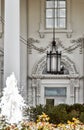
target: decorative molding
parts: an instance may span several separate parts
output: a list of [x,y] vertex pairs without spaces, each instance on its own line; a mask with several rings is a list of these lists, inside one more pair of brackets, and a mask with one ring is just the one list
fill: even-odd
[[[70,40],[70,43],[73,43],[73,45],[71,45],[67,47],[66,48],[63,44],[63,40],[62,42],[59,38],[56,38],[57,48],[60,47],[62,48],[62,54],[66,52],[68,53],[72,53],[73,51],[79,47],[80,47],[80,53],[83,45],[84,47],[83,42],[84,44],[83,39],[84,38],[79,38],[76,40]],[[42,54],[42,53],[46,53],[46,52],[51,45],[51,43],[48,44],[45,48],[41,47],[37,47],[37,46],[33,44],[37,43],[41,43],[40,42],[39,40],[35,40],[34,38],[30,38],[27,40],[26,40],[21,36],[20,35],[20,40],[26,45],[27,45],[30,50],[33,49],[37,51]]]
[[71,41],[69,42],[74,44],[69,46],[67,47],[66,48],[63,44],[63,40],[62,42],[59,38],[56,38],[57,46],[58,48],[58,46],[62,48],[62,50],[63,48],[62,53],[67,52],[68,53],[72,53],[75,49],[80,48],[80,55],[82,53],[84,46],[84,37],[81,37],[79,38],[75,40],[76,39],[70,40]]
[[82,37],[77,38],[79,39],[73,39],[71,42],[78,45],[80,48],[80,54],[84,53],[83,52],[84,46],[84,36]]
[[4,21],[3,17],[0,16],[0,37],[1,39],[4,32]]
[[2,36],[2,23],[0,19],[0,39]]
[[[76,66],[74,62],[70,60],[67,56],[62,56],[61,62],[63,63],[69,72],[69,75],[73,75],[78,74],[77,70],[75,66]],[[32,75],[36,75],[34,74],[38,75],[42,75],[42,73],[44,69],[46,66],[46,56],[42,57],[39,61],[37,61],[35,65],[34,63],[34,66],[32,70]]]
[[67,47],[64,46],[62,42],[64,42],[58,39],[58,43],[57,46],[59,46],[63,49],[62,52],[62,53],[67,52],[67,53],[71,53],[76,49],[79,47],[81,47],[82,43],[81,40],[78,42],[73,42],[76,40],[69,40],[71,41],[69,42],[74,44]]
[[3,56],[4,54],[4,49],[0,47],[0,56]]
[[80,84],[79,86],[79,78],[72,78],[74,79],[70,79],[70,86],[72,86],[73,88],[77,87],[75,88],[79,88]]
[[[40,38],[44,38],[45,37],[45,33],[52,33],[52,29],[50,30],[51,29],[47,30],[49,29],[45,29],[45,0],[40,0],[40,23],[39,34]],[[71,11],[72,13],[71,8],[72,0],[67,0],[67,29],[61,30],[55,30],[56,33],[66,33],[67,37],[67,38],[71,38],[72,34],[71,23]]]
[[70,76],[71,75],[78,74],[78,71],[77,71],[75,63],[67,56],[65,55],[63,55],[61,61],[62,62],[63,62],[65,66],[69,71]]
[[68,75],[45,75],[37,74],[33,74],[32,77],[32,79],[79,79],[79,76],[76,74],[72,76]]
[[43,57],[38,61],[34,64],[34,66],[32,70],[32,74],[42,74],[43,68],[45,68],[46,64],[46,56]]
[[[59,46],[63,48],[64,49],[63,54],[65,50],[66,51],[68,52],[66,53],[70,53],[79,47],[80,47],[80,53],[81,55],[84,45],[84,37],[81,37],[76,40],[72,40],[71,42],[75,44],[72,45],[67,47],[67,48],[63,45],[61,39],[60,41],[58,37],[56,41],[57,41],[57,46]],[[32,43],[39,43],[39,41],[34,39],[35,38],[29,38],[28,41],[26,40],[21,36],[20,35],[20,40],[25,44],[27,45],[28,43],[28,49],[30,50],[29,53],[31,53],[31,50],[34,49],[40,53],[45,53],[48,48],[50,47],[51,43],[46,47],[44,48],[41,47],[39,48]],[[40,22],[41,20],[40,29],[42,30],[43,19],[42,18],[43,14],[41,14],[41,18]],[[0,24],[4,24],[4,20],[0,15]],[[69,26],[68,30],[69,28],[69,32],[71,32],[70,28],[71,28],[70,22],[71,23],[69,20],[68,25],[69,23],[68,28]],[[0,32],[0,38],[2,38],[2,34],[3,32],[4,31]],[[40,0],[44,7],[44,2],[43,1],[45,0]],[[70,6],[70,4],[67,5]],[[42,37],[44,37],[43,35]],[[41,10],[42,12],[42,9]]]
[[28,40],[24,39],[21,35],[20,37],[20,41],[27,46],[28,46],[29,49],[33,49],[39,52],[40,53],[45,53],[48,48],[49,48],[51,43],[46,47],[44,48],[40,47],[40,48],[33,44],[38,43],[40,43],[39,40],[35,40],[34,38],[28,38]]
[[34,39],[35,38],[28,38],[28,40],[24,39],[21,35],[20,38],[20,40],[23,44],[27,46],[28,50],[28,53],[31,54],[33,48],[34,49],[38,51],[38,48],[33,44],[35,43],[39,43],[39,41]]

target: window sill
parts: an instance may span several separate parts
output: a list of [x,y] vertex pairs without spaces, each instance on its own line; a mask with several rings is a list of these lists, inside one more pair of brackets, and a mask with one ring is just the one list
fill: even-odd
[[[58,29],[60,30],[55,30],[55,33],[66,33],[67,38],[70,38],[72,35],[72,30],[70,29],[71,30],[67,29]],[[44,38],[46,33],[48,34],[49,33],[53,33],[53,30],[49,29],[45,29],[47,30],[39,30],[39,32],[40,38]]]

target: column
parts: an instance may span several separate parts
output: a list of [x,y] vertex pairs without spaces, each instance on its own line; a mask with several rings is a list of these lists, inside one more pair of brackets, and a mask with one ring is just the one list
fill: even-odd
[[66,98],[66,102],[67,104],[71,104],[71,100],[70,93],[70,87],[72,86],[68,85],[67,87],[67,91],[66,95],[67,97]]
[[5,23],[4,38],[4,83],[6,79],[12,72],[14,72],[18,82],[19,85],[20,83],[20,38],[19,40],[20,32],[20,25],[19,21],[21,20],[19,20],[20,14],[20,0],[5,0]]
[[70,94],[71,100],[71,104],[74,104],[75,100],[75,91],[74,93],[75,89],[75,80],[74,79],[70,79]]
[[75,101],[76,99],[75,103],[79,103],[79,87],[75,87],[75,89],[76,93],[75,91],[76,98]]
[[32,105],[35,106],[36,104],[36,92],[35,94],[36,90],[35,92],[36,88],[36,82],[35,84],[36,80],[34,79],[32,79],[32,87],[31,85],[32,93],[32,98],[31,96],[32,100]]

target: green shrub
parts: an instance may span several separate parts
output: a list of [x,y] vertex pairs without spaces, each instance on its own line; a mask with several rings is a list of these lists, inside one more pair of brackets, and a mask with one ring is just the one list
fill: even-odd
[[76,103],[77,104],[70,105],[68,109],[68,112],[71,112],[73,110],[79,111],[79,113],[83,112],[84,110],[84,105]]
[[84,123],[84,112],[81,112],[80,117],[79,115],[79,120]]
[[30,114],[30,119],[34,121],[36,121],[38,117],[38,115],[39,115],[43,114],[41,113],[44,112],[44,107],[42,105],[38,105],[35,107],[31,107]]
[[35,107],[31,108],[31,110],[30,114],[31,112],[30,116],[30,118],[32,113],[33,115],[33,120],[36,121],[39,114],[40,116],[42,113],[43,112],[47,114],[50,118],[50,121],[48,122],[56,124],[61,123],[66,123],[68,119],[69,120],[72,120],[73,117],[78,118],[83,122],[84,122],[83,119],[84,121],[84,105],[80,104],[66,105],[68,104],[60,104],[56,106],[48,105],[44,105],[46,106],[39,105]]
[[79,118],[79,111],[73,110],[68,114],[68,120],[70,120],[71,122],[72,118]]

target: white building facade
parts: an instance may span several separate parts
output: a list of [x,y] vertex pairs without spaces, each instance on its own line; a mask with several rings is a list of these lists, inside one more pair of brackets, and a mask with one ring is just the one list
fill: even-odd
[[[46,69],[46,57],[47,53],[51,48],[52,36],[53,38],[52,22],[49,22],[50,19],[52,21],[51,9],[52,7],[50,3],[53,0],[13,0],[15,1],[7,0],[0,0],[0,94],[2,97],[2,90],[5,85],[5,81],[7,77],[13,72],[14,72],[18,81],[18,86],[20,91],[22,95],[30,106],[33,106],[41,104],[45,105],[46,103],[50,103],[56,105],[62,103],[70,104],[79,103],[84,103],[84,13],[83,15],[84,9],[84,0],[59,0],[57,5],[61,5],[58,7],[56,7],[57,13],[57,22],[55,32],[55,38],[57,45],[58,50],[62,51],[61,64],[65,67],[64,74],[47,74]],[[67,2],[64,7],[63,2]],[[64,13],[60,11],[66,11]]]

